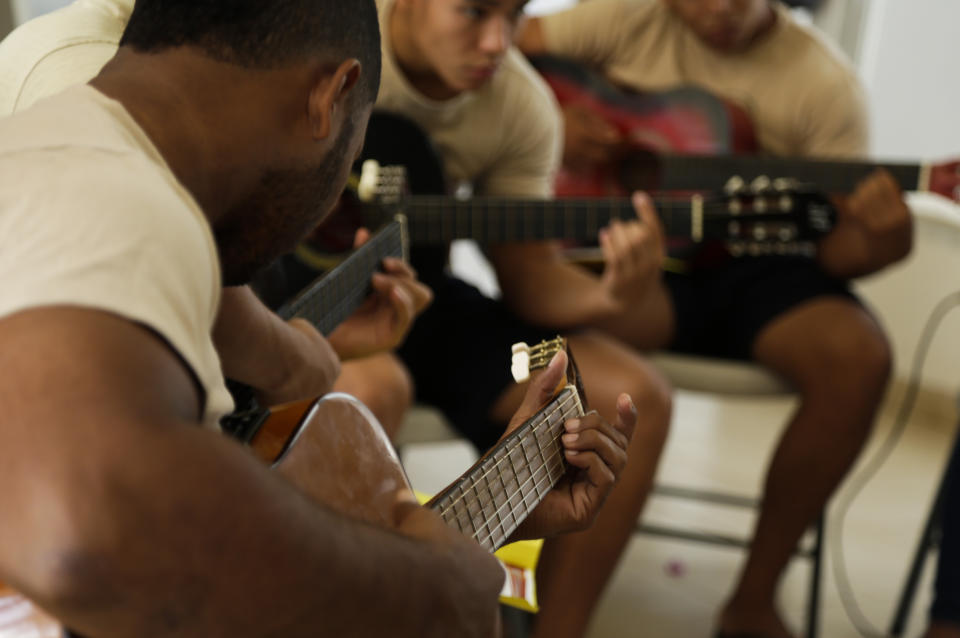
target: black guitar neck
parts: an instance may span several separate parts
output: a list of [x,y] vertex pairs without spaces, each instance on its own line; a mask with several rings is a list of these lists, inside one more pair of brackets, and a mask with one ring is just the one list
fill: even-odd
[[378,231],[369,241],[329,272],[322,276],[277,310],[277,314],[283,319],[302,318],[314,324],[322,334],[329,335],[338,325],[355,312],[371,292],[370,279],[385,257],[406,258],[406,232],[404,220],[395,219]]
[[862,179],[878,168],[883,168],[890,172],[902,189],[907,191],[926,190],[929,186],[923,183],[924,166],[916,164],[876,163],[782,157],[763,155],[727,155],[719,156],[659,154],[638,152],[623,161],[621,168],[621,178],[624,185],[631,189],[690,190],[722,190],[732,176],[738,176],[748,182],[762,176],[772,179],[789,178],[803,183],[814,184],[822,191],[833,193],[850,193]]
[[[367,242],[336,267],[316,280],[278,310],[277,314],[283,319],[302,318],[314,324],[322,334],[328,335],[341,323],[358,309],[371,292],[370,279],[385,257],[406,258],[406,231],[405,222],[401,217],[388,223]],[[250,387],[234,382],[227,382],[236,403],[235,411],[221,419],[221,427],[227,433],[245,443],[250,441],[270,415],[269,410],[259,406]]]
[[[417,245],[446,243],[456,239],[472,239],[485,244],[561,239],[584,241],[596,241],[599,230],[616,218],[626,220],[637,219],[629,198],[602,198],[547,200],[480,197],[462,200],[441,196],[412,196],[402,200],[395,208],[408,218],[411,243]],[[697,241],[711,237],[711,233],[725,231],[710,223],[718,214],[727,214],[725,204],[689,198],[659,200],[654,202],[667,236],[692,238]],[[371,215],[379,214],[374,210]]]

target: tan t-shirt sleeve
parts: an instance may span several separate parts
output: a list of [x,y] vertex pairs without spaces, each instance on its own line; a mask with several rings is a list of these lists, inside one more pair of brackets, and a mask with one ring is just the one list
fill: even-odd
[[808,96],[802,117],[801,154],[808,157],[862,158],[867,156],[869,148],[869,117],[865,93],[859,81],[851,75],[850,77],[821,85],[816,92]]
[[561,162],[563,134],[562,122],[555,99],[541,79],[531,69],[529,73],[530,89],[515,93],[504,111],[509,117],[506,121],[508,128],[496,162],[484,175],[480,185],[481,193],[489,195],[540,198],[552,198],[554,181]]
[[604,66],[617,51],[621,45],[621,39],[626,31],[624,27],[628,24],[632,9],[625,0],[593,0],[589,2],[583,2],[567,10],[541,17],[540,21],[546,53],[569,58],[596,66]]
[[85,42],[78,45],[64,47],[50,53],[42,58],[26,77],[17,95],[13,106],[15,112],[28,108],[39,100],[60,92],[74,85],[86,83],[98,74],[103,67],[116,53],[117,45],[112,43],[98,42]]
[[231,405],[210,336],[220,295],[219,268],[210,230],[170,190],[142,158],[84,149],[72,151],[37,150],[0,158],[0,273],[4,273],[0,289],[0,318],[31,308],[64,305],[103,310],[150,328],[182,359],[206,395],[204,423],[211,428]]

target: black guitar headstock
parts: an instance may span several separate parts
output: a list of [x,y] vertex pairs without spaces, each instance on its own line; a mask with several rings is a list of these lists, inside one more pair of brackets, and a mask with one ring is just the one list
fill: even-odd
[[758,177],[748,184],[737,176],[728,181],[724,194],[711,200],[711,205],[704,211],[704,235],[723,238],[733,256],[786,255],[814,255],[816,248],[816,242],[831,231],[835,223],[836,212],[830,200],[815,188],[787,179],[771,180],[765,177]]

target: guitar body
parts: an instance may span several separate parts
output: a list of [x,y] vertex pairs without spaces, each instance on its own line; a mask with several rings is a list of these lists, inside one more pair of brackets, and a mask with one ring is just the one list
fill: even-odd
[[251,442],[255,455],[272,463],[273,468],[311,499],[343,514],[383,527],[393,527],[392,515],[397,491],[411,487],[389,438],[367,407],[349,395],[333,393],[309,404],[305,412],[301,402],[271,412],[271,418]]
[[[561,106],[579,107],[595,113],[617,129],[625,141],[624,153],[637,150],[708,155],[755,152],[758,147],[752,123],[747,113],[738,106],[699,88],[687,87],[662,92],[638,93],[620,89],[590,70],[572,61],[543,55],[530,60],[551,88]],[[617,168],[612,165],[599,165],[586,170],[574,170],[565,166],[558,175],[555,192],[562,197],[608,196],[623,194]],[[656,189],[654,175],[645,188]]]

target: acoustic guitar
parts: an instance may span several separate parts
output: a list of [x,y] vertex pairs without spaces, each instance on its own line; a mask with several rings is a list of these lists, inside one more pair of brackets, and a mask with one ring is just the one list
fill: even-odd
[[[310,241],[326,254],[347,250],[357,227],[375,227],[399,213],[407,219],[410,242],[415,248],[415,259],[426,249],[441,247],[456,239],[473,239],[482,244],[557,239],[595,244],[599,230],[615,218],[636,219],[630,200],[626,196],[569,198],[552,200],[474,196],[461,198],[438,194],[418,194],[445,192],[442,169],[432,152],[429,139],[415,123],[396,114],[377,112],[371,117],[355,191],[345,204],[320,227]],[[828,199],[816,191],[789,180],[757,181],[728,192],[653,199],[669,242],[700,244],[714,239],[728,245],[735,254],[809,254],[817,240],[832,229],[836,213]]]
[[[313,500],[347,516],[389,528],[397,490],[411,488],[391,442],[367,407],[349,395],[334,393],[319,399],[295,403],[269,410],[268,417],[253,435],[250,445],[253,453]],[[561,440],[566,420],[584,415],[584,395],[574,360],[570,355],[567,375],[550,401],[480,458],[473,466],[426,504],[448,524],[492,552],[502,546],[545,496],[568,472]],[[12,590],[0,585],[0,638],[61,638],[63,630],[59,623]],[[529,349],[530,370],[545,365],[565,342],[561,338]]]
[[638,93],[617,87],[598,74],[575,62],[550,56],[534,56],[531,60],[553,91],[561,105],[583,108],[599,116],[616,128],[624,138],[624,150],[614,163],[582,171],[564,170],[558,178],[557,191],[560,196],[601,196],[626,190],[687,191],[694,190],[715,191],[723,189],[733,177],[749,182],[761,177],[771,180],[788,179],[812,186],[825,193],[849,193],[865,177],[878,167],[888,170],[904,191],[930,191],[960,202],[960,162],[953,160],[937,163],[880,163],[777,156],[760,154],[749,115],[739,107],[695,86],[662,92]]

